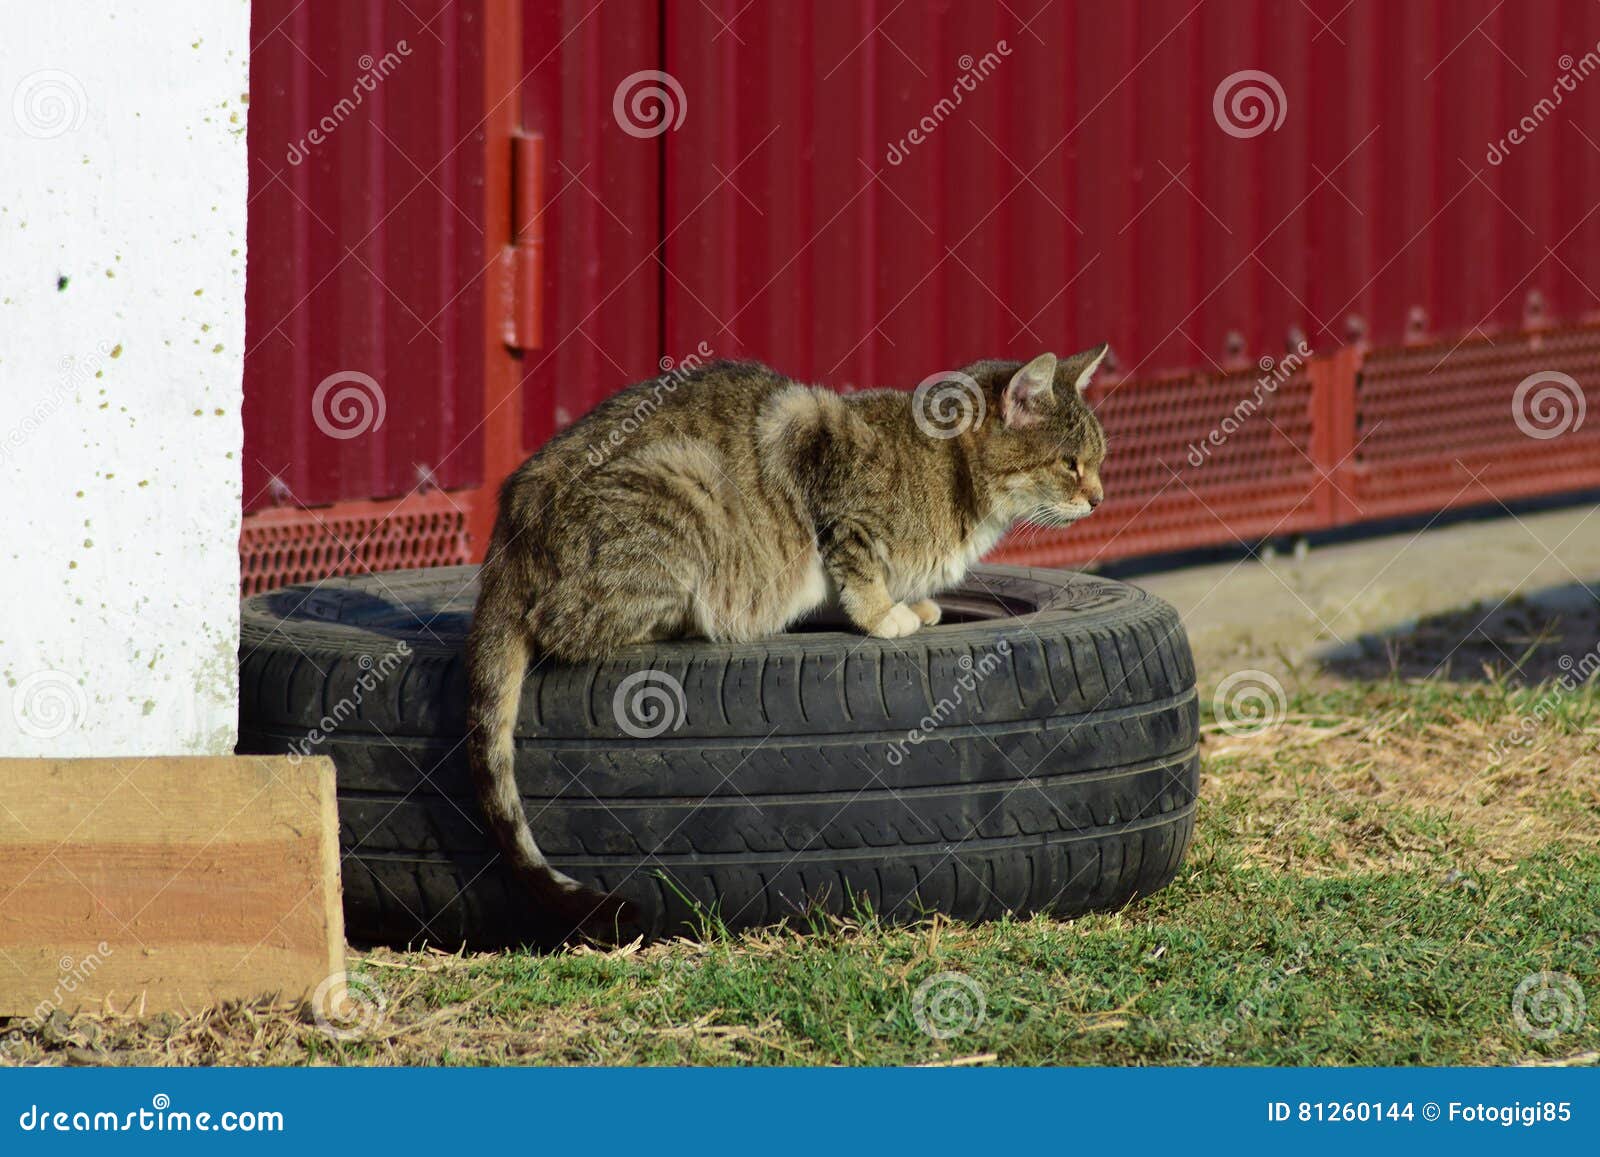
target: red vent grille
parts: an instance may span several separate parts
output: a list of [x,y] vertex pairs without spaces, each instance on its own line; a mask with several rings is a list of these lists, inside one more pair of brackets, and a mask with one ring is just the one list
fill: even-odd
[[409,498],[400,503],[352,502],[321,509],[272,509],[244,516],[240,542],[242,594],[248,595],[292,583],[312,581],[335,575],[461,564],[469,561],[469,543],[466,528],[466,505],[439,491],[425,496]]
[[[1357,439],[1350,488],[1364,518],[1423,512],[1600,486],[1600,329],[1582,328],[1424,347],[1394,349],[1368,354],[1356,389]],[[1519,384],[1533,375],[1554,371],[1568,375],[1577,388],[1554,379],[1529,385],[1519,406],[1515,401]],[[1551,434],[1539,438],[1527,430]]]
[[1028,565],[1060,565],[1256,540],[1318,525],[1319,474],[1312,464],[1313,388],[1305,370],[1277,383],[1270,372],[1255,371],[1223,376],[1184,376],[1119,383],[1095,407],[1108,436],[1109,452],[1103,476],[1107,499],[1092,518],[1068,530],[1040,531],[1025,527],[1008,538],[998,553],[1000,560]]

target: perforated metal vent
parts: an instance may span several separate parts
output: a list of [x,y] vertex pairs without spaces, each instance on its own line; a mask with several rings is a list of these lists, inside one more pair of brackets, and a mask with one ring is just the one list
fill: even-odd
[[249,595],[290,583],[314,581],[328,576],[466,563],[470,556],[465,504],[440,491],[399,503],[355,502],[308,510],[275,509],[245,515],[240,542],[242,594]]

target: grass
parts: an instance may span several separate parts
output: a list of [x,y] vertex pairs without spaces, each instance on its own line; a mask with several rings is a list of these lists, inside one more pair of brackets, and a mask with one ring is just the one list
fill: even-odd
[[[1037,918],[970,927],[942,922],[886,927],[867,914],[731,938],[710,927],[702,939],[618,950],[476,956],[378,951],[355,955],[356,994],[370,1015],[352,1040],[330,1038],[306,1014],[258,1005],[209,1010],[191,1018],[58,1017],[0,1052],[0,1063],[667,1064],[1597,1064],[1600,1053],[1600,686],[1522,688],[1496,677],[1477,684],[1384,680],[1300,686],[1277,725],[1243,737],[1208,727],[1197,841],[1175,883],[1125,910],[1066,923]],[[1518,983],[1541,971],[1569,975],[1593,1006],[1585,1019],[1544,1040],[1519,1029],[1512,1008]],[[1562,1012],[1555,997],[1530,1005],[1532,1029]]]

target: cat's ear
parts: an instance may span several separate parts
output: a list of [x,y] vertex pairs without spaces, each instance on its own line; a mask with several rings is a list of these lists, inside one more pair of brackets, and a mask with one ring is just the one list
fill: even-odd
[[1064,368],[1072,375],[1077,394],[1082,397],[1089,385],[1095,372],[1109,352],[1109,345],[1103,342],[1101,345],[1074,355],[1066,361]]
[[1054,398],[1053,389],[1057,363],[1056,355],[1047,352],[1040,355],[1019,369],[1007,385],[1002,398],[1002,418],[1006,428],[1023,428],[1038,424]]

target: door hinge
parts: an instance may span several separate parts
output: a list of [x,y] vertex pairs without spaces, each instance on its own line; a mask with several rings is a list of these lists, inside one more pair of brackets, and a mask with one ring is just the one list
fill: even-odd
[[511,243],[503,248],[500,263],[502,330],[505,344],[513,350],[538,350],[542,345],[545,244],[545,142],[543,134],[519,132],[512,136],[512,208]]

